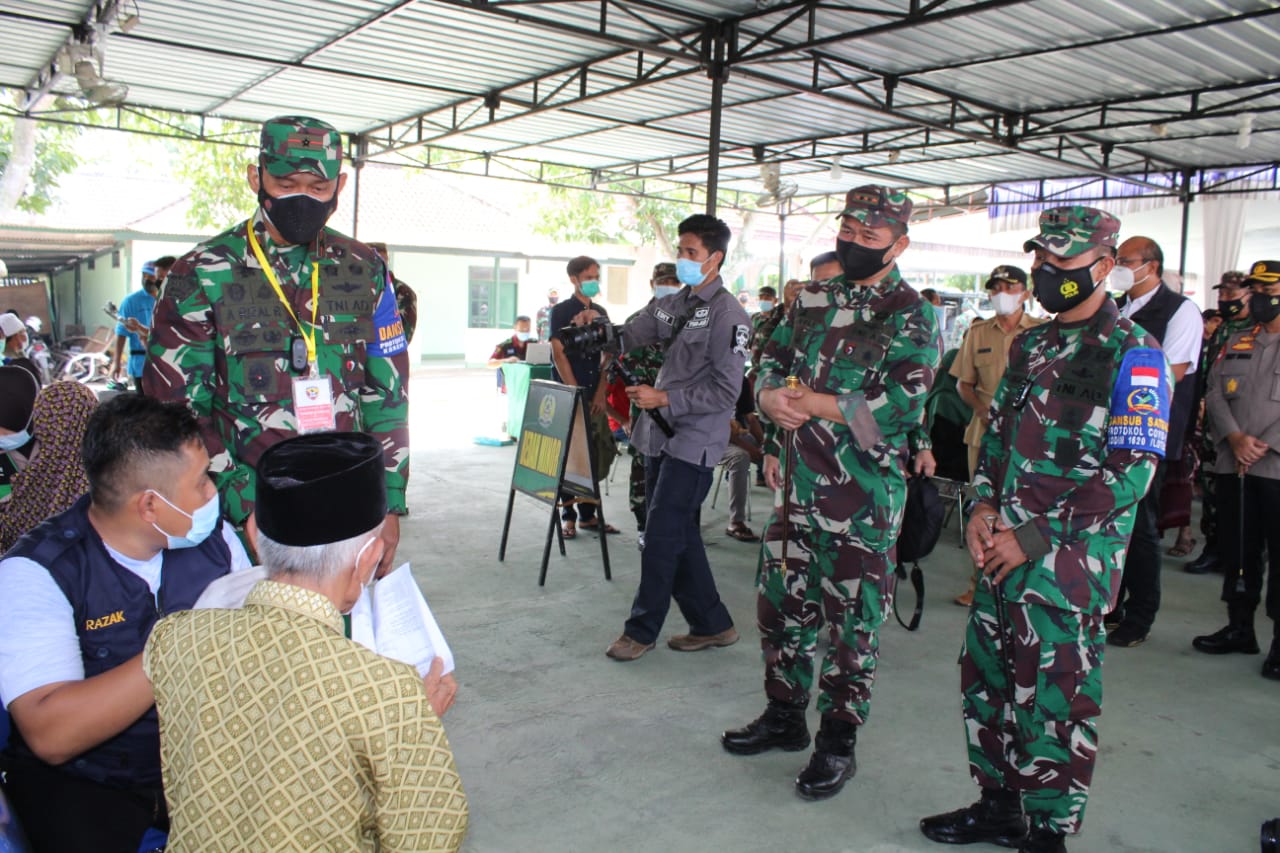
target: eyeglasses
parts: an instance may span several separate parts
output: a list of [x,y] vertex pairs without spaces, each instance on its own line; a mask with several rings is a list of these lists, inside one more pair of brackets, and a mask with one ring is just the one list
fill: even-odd
[[1123,266],[1140,266],[1155,260],[1152,258],[1129,258],[1121,257],[1117,259],[1117,263]]

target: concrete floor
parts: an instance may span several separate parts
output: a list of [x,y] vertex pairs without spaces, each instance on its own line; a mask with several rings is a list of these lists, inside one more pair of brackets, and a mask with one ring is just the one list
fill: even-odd
[[[580,535],[562,559],[554,550],[546,588],[536,586],[548,509],[518,495],[507,559],[499,564],[497,553],[514,456],[514,449],[475,446],[473,436],[494,431],[501,419],[490,372],[440,366],[418,371],[412,387],[413,453],[409,496],[412,515],[402,529],[401,558],[410,559],[458,660],[459,697],[445,722],[471,802],[471,829],[464,849],[476,853],[523,851],[763,851],[820,849],[834,853],[940,850],[918,833],[919,817],[968,804],[977,794],[968,776],[959,705],[957,656],[966,613],[949,599],[963,588],[970,568],[953,525],[926,563],[927,603],[921,631],[910,635],[894,623],[885,626],[872,718],[860,733],[857,775],[835,799],[813,804],[796,798],[791,782],[808,753],[771,753],[743,759],[721,751],[719,733],[751,720],[763,708],[762,673],[754,617],[756,547],[726,538],[726,496],[703,512],[704,538],[721,593],[745,638],[733,647],[686,655],[666,649],[665,637],[687,630],[675,609],[657,649],[635,663],[618,664],[602,654],[622,628],[640,573],[634,526],[626,505],[626,470],[620,468],[605,503],[606,515],[625,532],[609,538],[614,581],[604,581],[596,536]],[[1257,851],[1259,823],[1280,814],[1280,684],[1260,678],[1261,656],[1214,658],[1192,651],[1190,638],[1225,624],[1218,577],[1183,574],[1180,561],[1167,557],[1162,610],[1150,639],[1139,648],[1107,650],[1100,755],[1083,833],[1068,844],[1073,851]],[[763,524],[771,498],[764,489],[753,489],[754,526]],[[1269,638],[1270,624],[1259,617],[1260,634]]]

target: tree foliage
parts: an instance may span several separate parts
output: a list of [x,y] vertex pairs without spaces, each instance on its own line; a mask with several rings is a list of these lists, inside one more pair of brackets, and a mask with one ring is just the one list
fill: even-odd
[[27,120],[15,117],[23,93],[15,90],[0,90],[0,206],[0,217],[15,209],[38,214],[48,209],[53,191],[57,188],[59,178],[75,169],[81,162],[73,147],[81,129],[74,126]]
[[[640,181],[615,181],[608,185],[613,192],[599,192],[586,187],[579,189],[568,185],[584,178],[583,172],[562,167],[546,166],[542,177],[549,182],[533,199],[538,211],[538,219],[534,227],[535,232],[561,242],[616,243],[635,245],[657,245],[665,257],[675,258],[675,224],[697,211],[690,203],[641,195],[643,187]],[[628,191],[638,193],[634,195],[619,194]]]
[[179,151],[174,159],[176,176],[187,186],[191,199],[186,216],[188,224],[197,230],[221,229],[230,222],[245,218],[257,204],[245,180],[245,164],[248,160],[243,151],[216,143],[199,141],[178,141],[173,144]]
[[[47,211],[59,179],[83,163],[75,145],[87,127],[102,127],[156,135],[168,156],[154,166],[172,171],[192,200],[187,213],[187,223],[197,230],[215,229],[246,215],[256,204],[244,180],[244,164],[251,158],[242,149],[210,140],[219,139],[257,144],[257,125],[135,108],[91,108],[76,99],[45,97],[32,111],[51,113],[78,124],[26,120],[14,117],[23,94],[16,90],[0,90],[0,217],[14,207],[37,214]],[[135,149],[155,151],[139,143]]]

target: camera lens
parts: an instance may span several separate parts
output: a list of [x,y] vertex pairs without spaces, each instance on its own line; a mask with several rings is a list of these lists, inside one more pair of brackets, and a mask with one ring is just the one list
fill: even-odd
[[1280,818],[1275,818],[1262,824],[1260,835],[1260,847],[1261,853],[1280,853]]

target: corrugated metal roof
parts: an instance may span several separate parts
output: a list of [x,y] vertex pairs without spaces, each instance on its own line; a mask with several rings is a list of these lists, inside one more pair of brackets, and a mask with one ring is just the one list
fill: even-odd
[[[721,186],[745,192],[759,186],[759,160],[777,160],[802,194],[840,191],[842,179],[830,179],[830,163],[839,155],[845,170],[917,187],[1123,172],[1143,173],[1280,162],[1280,7],[1269,0],[953,0],[910,13],[904,0],[863,0],[851,5],[659,0],[580,0],[478,4],[470,0],[145,0],[138,25],[126,34],[110,19],[94,30],[106,77],[129,85],[128,104],[255,121],[286,111],[313,114],[368,140],[370,158],[399,161],[398,149],[421,144],[598,169],[616,169],[692,183],[704,182],[712,89],[707,58],[718,54],[702,38],[723,21],[727,62],[721,123]],[[90,0],[0,0],[0,86],[32,87],[80,22],[101,8]],[[63,75],[52,90],[74,95],[80,84]],[[1252,121],[1247,148],[1238,146],[1238,130]]]

